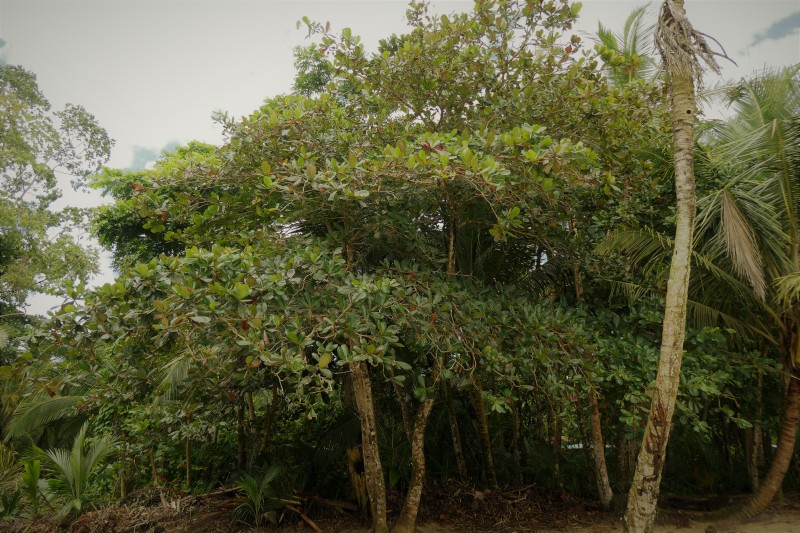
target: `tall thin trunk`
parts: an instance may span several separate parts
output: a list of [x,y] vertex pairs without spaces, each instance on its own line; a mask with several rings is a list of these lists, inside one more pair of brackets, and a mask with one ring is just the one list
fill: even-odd
[[514,476],[514,480],[518,485],[522,485],[523,481],[522,470],[522,458],[519,444],[520,442],[521,420],[519,410],[520,401],[512,403],[513,428],[512,439],[512,452],[516,471]]
[[241,405],[236,405],[237,425],[237,467],[241,470],[245,470],[247,465],[247,433],[245,427],[244,407]]
[[475,380],[471,393],[472,397],[473,408],[476,414],[480,439],[480,446],[486,473],[486,477],[487,481],[492,488],[496,488],[498,484],[491,445],[491,441],[488,420],[485,410],[480,379],[476,373]]
[[550,443],[553,449],[554,457],[554,475],[557,487],[559,491],[563,492],[564,488],[561,472],[561,452],[563,432],[563,427],[561,419],[555,411],[554,407],[550,405],[549,413],[551,434],[550,435]]
[[445,389],[446,407],[448,415],[454,451],[460,478],[465,481],[468,477],[468,473],[467,466],[463,450],[458,422],[454,409],[452,394],[452,389],[449,383],[445,381],[444,385]]
[[272,429],[275,418],[278,412],[278,400],[279,386],[275,385],[272,390],[271,400],[268,412],[265,417],[262,438],[259,447],[258,454],[263,453],[267,448],[270,442],[273,433]]
[[745,429],[745,445],[747,457],[747,467],[752,489],[755,494],[760,484],[759,468],[763,465],[764,457],[761,420],[763,413],[762,396],[763,392],[763,377],[760,373],[758,377],[757,406],[753,427]]
[[192,478],[191,473],[192,468],[191,455],[191,441],[188,435],[185,439],[185,449],[186,465],[186,469],[185,473],[186,475],[186,484],[188,489],[191,489]]
[[790,466],[794,451],[798,429],[798,421],[800,417],[800,379],[794,375],[790,375],[789,383],[784,397],[781,421],[777,445],[770,468],[756,491],[744,505],[738,506],[734,511],[724,510],[719,514],[732,519],[745,519],[754,517],[762,513],[780,490],[784,477]]
[[149,456],[151,471],[153,478],[153,483],[155,487],[160,487],[160,481],[155,459],[155,453],[153,448],[151,447],[149,451]]
[[692,247],[692,237],[696,207],[694,170],[693,161],[694,121],[696,106],[694,94],[694,77],[696,72],[693,46],[697,39],[686,17],[683,0],[666,0],[662,7],[657,35],[657,42],[665,62],[672,101],[673,152],[676,198],[676,231],[667,289],[657,376],[646,427],[629,496],[624,524],[626,532],[649,533],[653,529],[662,473],[679,384],[684,339]]
[[404,431],[410,444],[413,438],[413,428],[410,411],[409,402],[405,392],[400,385],[395,381],[393,381],[393,387],[399,404],[401,409],[401,413]]
[[635,441],[627,439],[624,432],[620,436],[617,455],[618,463],[617,462],[618,473],[616,486],[618,494],[627,494],[630,488],[635,467],[637,447]]
[[363,457],[364,461],[364,469],[367,481],[367,490],[370,500],[370,507],[374,533],[384,533],[388,531],[386,515],[386,495],[384,475],[380,457],[374,404],[368,368],[364,361],[353,361],[351,365],[351,374],[354,394],[361,425]]
[[[425,432],[430,414],[434,403],[434,398],[432,397],[423,401],[418,408],[414,422],[413,433],[411,441],[411,454],[412,472],[408,491],[399,518],[393,529],[393,533],[414,533],[422,492],[426,466],[424,449],[425,441]],[[434,369],[434,384],[438,379],[438,372]]]
[[599,498],[602,506],[606,510],[610,508],[613,498],[613,492],[610,484],[606,462],[604,441],[602,433],[601,420],[600,413],[595,391],[591,390],[589,394],[589,398],[592,438],[592,448],[597,486]]

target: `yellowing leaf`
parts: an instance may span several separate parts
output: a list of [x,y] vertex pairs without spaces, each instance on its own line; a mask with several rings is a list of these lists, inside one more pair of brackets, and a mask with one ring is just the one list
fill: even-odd
[[328,352],[322,354],[319,358],[318,365],[318,367],[322,369],[327,368],[327,367],[330,363],[332,360],[332,355]]

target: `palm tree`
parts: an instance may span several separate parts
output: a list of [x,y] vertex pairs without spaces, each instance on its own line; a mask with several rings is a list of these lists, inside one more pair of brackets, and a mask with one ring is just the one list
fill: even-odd
[[616,85],[621,86],[625,85],[636,79],[643,79],[647,81],[654,81],[662,70],[658,62],[645,48],[646,43],[651,43],[655,25],[646,23],[649,4],[633,9],[626,20],[622,34],[616,33],[599,23],[595,39],[599,45],[599,52],[606,65],[606,74]]
[[48,489],[51,494],[65,501],[64,505],[56,515],[60,518],[65,518],[72,514],[80,514],[91,501],[89,492],[91,477],[100,465],[104,458],[114,452],[115,444],[109,437],[102,437],[87,448],[86,443],[88,423],[84,423],[70,450],[64,449],[56,449],[45,451],[45,456],[49,463],[54,477],[48,481]]
[[703,254],[726,264],[732,273],[746,285],[752,293],[750,299],[761,304],[751,318],[764,338],[777,349],[785,369],[786,383],[778,445],[772,464],[763,481],[748,502],[734,511],[735,516],[743,518],[755,516],[764,510],[779,489],[791,461],[797,434],[800,403],[800,374],[796,367],[800,358],[800,174],[800,65],[766,72],[756,78],[740,82],[727,92],[736,115],[732,121],[714,124],[711,134],[716,145],[709,168],[731,178],[725,186],[707,199],[698,218],[698,238],[704,242]]
[[668,282],[657,376],[650,409],[625,516],[625,530],[637,532],[652,531],[667,445],[678,390],[684,337],[692,251],[692,239],[696,206],[693,157],[694,139],[694,120],[696,105],[694,90],[695,81],[702,77],[701,59],[718,73],[719,68],[702,35],[693,29],[686,15],[682,0],[666,0],[662,6],[656,36],[656,43],[666,67],[672,104],[673,154],[677,203],[676,208],[676,230]]
[[[704,134],[707,144],[700,146],[694,162],[705,183],[722,183],[721,187],[701,200],[696,226],[689,308],[692,319],[699,325],[723,325],[735,329],[742,339],[760,340],[778,352],[785,369],[786,382],[778,444],[770,469],[754,494],[746,504],[720,512],[719,516],[745,518],[755,516],[764,510],[779,489],[790,463],[798,430],[798,409],[800,405],[800,382],[797,371],[800,330],[800,264],[798,258],[800,243],[800,104],[800,65],[765,73],[751,80],[744,80],[724,92],[737,115],[730,121],[712,123]],[[674,243],[664,236],[648,230],[617,232],[600,247],[599,252],[615,250],[649,272],[671,252]],[[641,295],[646,289],[630,284],[619,284],[630,296]]]

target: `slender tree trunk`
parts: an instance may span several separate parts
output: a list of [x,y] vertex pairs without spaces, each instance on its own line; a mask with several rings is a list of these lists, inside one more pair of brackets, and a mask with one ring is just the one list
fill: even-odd
[[637,452],[637,444],[632,440],[627,439],[622,432],[618,445],[618,466],[617,493],[621,495],[627,495],[630,489],[635,468]]
[[452,394],[452,389],[446,380],[444,384],[445,390],[446,405],[453,444],[453,446],[460,478],[464,480],[468,479],[468,473],[467,466],[463,450],[458,422],[454,409]]
[[613,496],[613,492],[610,484],[605,455],[605,447],[602,432],[600,413],[595,391],[591,390],[589,394],[589,401],[591,412],[592,449],[594,461],[595,473],[599,497],[602,507],[607,510],[611,507]]
[[485,411],[480,378],[476,375],[471,393],[473,406],[477,419],[480,441],[487,481],[492,488],[498,487],[498,484],[492,451],[490,434],[487,415]]
[[187,489],[191,489],[192,478],[191,473],[192,468],[191,455],[191,441],[188,435],[185,439],[185,446],[186,468],[186,481]]
[[411,418],[409,403],[405,392],[397,382],[393,381],[393,387],[398,400],[399,405],[400,405],[404,431],[410,444],[413,437],[413,430],[414,430]]
[[550,436],[550,443],[553,449],[554,457],[554,475],[557,487],[559,491],[563,492],[564,488],[563,481],[561,474],[561,452],[563,432],[563,427],[561,419],[555,411],[555,408],[551,405],[549,410],[551,435]]
[[516,471],[514,476],[514,480],[518,485],[522,485],[523,481],[522,468],[522,458],[519,444],[520,442],[521,422],[519,410],[520,401],[515,401],[512,406],[513,425],[512,444],[512,450]]
[[734,510],[723,510],[719,515],[732,519],[745,519],[754,517],[762,513],[780,490],[783,480],[792,460],[797,435],[800,403],[800,379],[792,374],[784,398],[782,415],[777,445],[770,468],[753,496],[743,505],[738,507]]
[[152,477],[153,475],[153,483],[156,488],[160,486],[159,476],[156,464],[155,457],[154,449],[151,447],[149,451],[149,455]]
[[241,405],[237,405],[236,409],[237,419],[237,467],[241,470],[245,470],[247,465],[247,434],[245,426],[244,407]]
[[[657,376],[646,427],[629,496],[624,523],[626,532],[649,533],[653,528],[662,473],[679,384],[684,339],[692,247],[692,237],[696,207],[693,159],[694,123],[696,104],[694,94],[694,72],[692,58],[680,56],[689,54],[689,49],[662,49],[669,79],[672,102],[673,150],[676,197],[676,233],[667,289]],[[691,50],[692,38],[678,33],[678,21],[688,24],[682,0],[667,0],[664,5],[659,22],[659,33],[683,44]]]
[[263,433],[260,445],[259,446],[258,454],[263,453],[267,448],[271,440],[273,431],[272,430],[273,424],[278,412],[278,396],[279,388],[277,384],[272,390],[271,401],[268,412],[265,417],[264,422]]
[[370,507],[374,533],[384,533],[388,531],[386,515],[386,495],[384,475],[380,457],[376,421],[372,391],[368,369],[365,361],[353,361],[351,365],[351,374],[354,394],[361,424],[364,469],[367,481],[367,490],[370,500]]
[[398,520],[393,529],[393,533],[414,533],[422,492],[426,466],[425,459],[425,433],[428,421],[434,402],[433,396],[423,401],[419,407],[414,422],[413,433],[411,441],[411,454],[412,472],[408,491]]
[[757,407],[753,427],[744,429],[745,439],[745,444],[748,474],[750,479],[752,489],[755,494],[760,484],[759,470],[764,461],[761,419],[763,413],[762,402],[763,376],[759,373],[758,380],[758,390]]

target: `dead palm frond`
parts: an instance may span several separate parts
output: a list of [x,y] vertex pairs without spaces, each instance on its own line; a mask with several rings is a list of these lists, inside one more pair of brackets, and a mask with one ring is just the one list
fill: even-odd
[[665,0],[662,5],[657,28],[654,38],[656,47],[660,53],[668,72],[674,73],[681,72],[689,73],[699,86],[704,69],[703,63],[716,73],[720,74],[720,68],[715,58],[719,54],[714,52],[708,44],[706,40],[707,35],[694,29],[683,9],[677,5],[674,0]]

